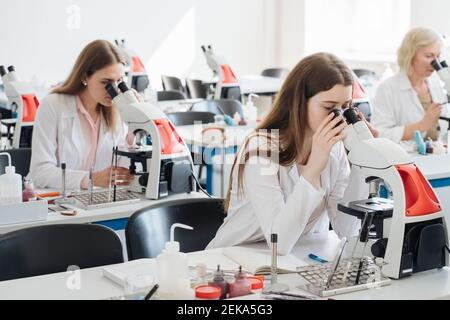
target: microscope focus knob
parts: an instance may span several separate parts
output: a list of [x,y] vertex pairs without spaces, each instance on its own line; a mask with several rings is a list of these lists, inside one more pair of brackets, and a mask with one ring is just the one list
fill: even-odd
[[383,238],[378,240],[372,245],[371,250],[372,254],[376,257],[379,257],[384,258],[387,246],[388,239],[387,238]]

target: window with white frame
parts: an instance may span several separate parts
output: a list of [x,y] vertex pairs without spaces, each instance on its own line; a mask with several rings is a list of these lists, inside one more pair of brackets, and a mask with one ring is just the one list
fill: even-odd
[[374,1],[362,0],[305,0],[305,54],[322,51],[332,52],[344,58],[375,61],[380,60],[386,61],[395,59],[396,51],[400,44],[402,39],[410,27],[411,19],[411,0],[378,0]]

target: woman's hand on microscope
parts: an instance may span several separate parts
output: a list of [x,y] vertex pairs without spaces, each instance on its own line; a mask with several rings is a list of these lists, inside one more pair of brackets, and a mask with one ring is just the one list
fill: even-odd
[[421,126],[421,131],[426,131],[428,130],[436,124],[441,114],[441,110],[442,110],[441,104],[435,103],[431,103],[426,110],[425,114],[421,121],[419,123]]
[[131,88],[132,91],[139,103],[140,102],[144,102],[144,99],[142,95],[137,92],[134,88]]
[[95,172],[92,174],[94,186],[97,186],[107,188],[111,185],[115,184],[119,186],[129,185],[133,179],[134,175],[131,175],[128,168],[120,167],[112,167],[110,166],[102,170]]
[[345,138],[344,130],[347,124],[341,115],[333,119],[333,114],[329,114],[319,125],[312,138],[312,145],[310,154],[306,165],[302,174],[304,178],[308,180],[311,184],[317,188],[320,187],[320,176],[328,163],[331,150],[334,145]]
[[368,122],[363,113],[356,108],[357,109],[358,117],[365,122],[365,123],[371,132],[374,138],[378,138],[379,136],[379,131],[377,130]]

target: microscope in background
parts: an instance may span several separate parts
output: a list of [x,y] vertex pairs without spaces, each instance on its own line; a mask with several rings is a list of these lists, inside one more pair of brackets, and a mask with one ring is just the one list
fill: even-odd
[[206,46],[208,47],[202,46],[201,47],[206,59],[206,62],[213,72],[213,77],[218,77],[218,81],[215,85],[214,90],[214,95],[213,99],[217,100],[220,99],[232,99],[236,100],[241,101],[241,92],[239,84],[235,75],[229,64],[223,58],[216,55],[212,49],[211,45]]
[[[136,133],[145,132],[145,137],[150,136],[151,146],[143,144],[137,148],[115,149],[116,155],[124,156],[130,158],[130,172],[136,176],[130,185],[130,191],[144,193],[147,199],[156,199],[173,194],[186,193],[196,190],[193,178],[193,165],[190,151],[165,114],[152,104],[138,101],[134,94],[123,81],[118,86],[119,92],[110,82],[105,88],[113,100],[113,104],[117,107],[123,121],[127,124],[129,132]],[[137,172],[137,163],[142,164],[142,172]]]
[[372,255],[385,259],[381,270],[385,276],[396,279],[411,275],[416,272],[449,266],[448,239],[445,217],[439,201],[434,191],[419,169],[412,161],[402,147],[387,139],[381,138],[374,138],[365,123],[359,119],[353,108],[349,108],[343,113],[349,125],[346,129],[345,147],[349,151],[348,158],[352,166],[352,170],[367,183],[376,184],[381,180],[392,190],[393,199],[376,198],[377,192],[371,192],[368,199],[338,204],[338,210],[357,217],[362,220],[362,227],[359,240],[366,242],[370,238],[378,239],[371,247]]
[[126,60],[126,66],[127,86],[134,89],[138,92],[143,93],[150,83],[149,78],[144,65],[142,61],[138,55],[134,52],[126,47],[125,40],[123,39],[119,41],[116,38],[115,43],[122,51]]
[[[5,66],[0,66],[0,73],[4,86],[4,90],[11,106],[12,113],[17,115],[17,120],[11,119],[3,120],[2,123],[8,127],[14,125],[14,133],[12,139],[12,148],[16,149],[19,148],[31,147],[31,141],[33,126],[33,124],[39,103],[34,90],[29,84],[18,80],[16,74],[14,66],[9,66],[6,71]],[[15,121],[10,123],[7,121]]]
[[448,101],[448,98],[450,94],[450,69],[448,66],[447,62],[445,60],[439,61],[435,59],[431,63],[431,64],[435,70],[438,75],[440,79],[444,84],[444,88],[446,91],[447,97],[447,101],[442,101],[441,103],[445,106],[445,110],[441,113],[441,117],[439,119],[447,122],[447,130],[450,130],[450,113]]

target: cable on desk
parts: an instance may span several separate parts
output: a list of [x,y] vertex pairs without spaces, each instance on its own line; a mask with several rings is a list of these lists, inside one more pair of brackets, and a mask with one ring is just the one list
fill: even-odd
[[212,196],[202,187],[197,178],[195,174],[192,169],[191,174],[192,178],[194,179],[198,188],[206,195],[210,198],[212,198]]

